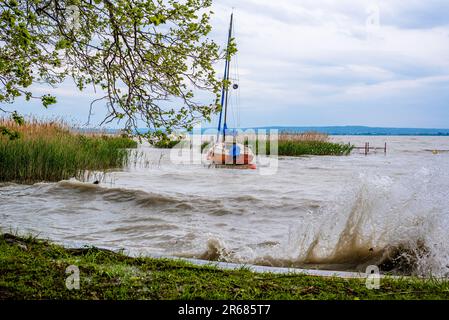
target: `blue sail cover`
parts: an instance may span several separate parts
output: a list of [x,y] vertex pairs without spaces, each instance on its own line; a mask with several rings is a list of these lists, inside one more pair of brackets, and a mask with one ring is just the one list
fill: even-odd
[[230,156],[235,157],[240,155],[241,153],[240,147],[236,144],[233,144],[230,150]]

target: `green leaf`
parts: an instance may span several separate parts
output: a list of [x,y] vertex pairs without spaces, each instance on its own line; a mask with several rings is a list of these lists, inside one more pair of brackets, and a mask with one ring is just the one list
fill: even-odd
[[23,125],[25,122],[24,118],[22,118],[24,117],[20,115],[16,112],[18,111],[14,111],[12,114],[12,118],[14,121],[15,122],[19,125]]
[[51,105],[56,103],[56,98],[54,96],[48,95],[44,95],[41,99],[43,106],[46,108]]

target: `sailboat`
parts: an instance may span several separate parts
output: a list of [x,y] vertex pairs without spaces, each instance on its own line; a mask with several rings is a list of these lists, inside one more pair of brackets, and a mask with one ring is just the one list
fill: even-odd
[[[216,167],[222,167],[244,169],[256,169],[256,166],[253,162],[254,158],[254,154],[249,147],[237,142],[237,137],[234,130],[229,132],[227,124],[229,92],[229,85],[230,73],[231,57],[229,53],[233,29],[233,14],[231,14],[228,38],[226,53],[225,69],[224,74],[224,78],[221,96],[221,108],[218,126],[217,138],[215,144],[207,151],[207,160]],[[233,84],[232,86],[233,90],[238,88],[238,84]]]

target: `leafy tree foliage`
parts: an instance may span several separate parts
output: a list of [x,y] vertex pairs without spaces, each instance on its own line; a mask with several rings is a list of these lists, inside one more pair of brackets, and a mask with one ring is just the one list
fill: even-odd
[[[80,91],[91,85],[97,92],[105,93],[102,98],[92,101],[91,110],[95,102],[104,101],[109,112],[102,124],[116,120],[123,121],[128,132],[142,124],[150,128],[153,136],[169,134],[175,129],[191,129],[193,123],[199,119],[210,119],[211,114],[219,110],[218,99],[221,83],[216,77],[213,66],[218,59],[222,58],[217,44],[206,37],[210,32],[211,0],[55,0],[0,0],[0,103],[10,103],[22,95],[26,100],[40,99],[44,107],[56,103],[55,97],[48,94],[37,96],[33,94],[31,84],[44,83],[54,86],[71,77]],[[195,100],[198,91],[208,90],[215,95],[210,104],[202,104]],[[233,45],[227,54],[236,52]]]

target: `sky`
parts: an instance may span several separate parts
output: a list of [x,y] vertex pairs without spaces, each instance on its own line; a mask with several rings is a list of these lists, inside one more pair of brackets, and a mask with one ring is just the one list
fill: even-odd
[[[238,49],[236,58],[239,90],[233,93],[231,123],[243,127],[268,126],[311,126],[358,125],[391,127],[449,128],[449,14],[449,0],[380,0],[376,1],[348,0],[215,0],[213,5],[212,32],[209,36],[221,45],[225,45],[230,13],[234,10],[235,20],[235,37]],[[46,110],[37,104],[20,101],[7,108],[47,118],[61,116],[80,125],[86,121],[90,102],[95,96],[90,90],[80,93],[70,82],[66,82],[57,88],[49,91],[57,95],[58,103]],[[99,123],[104,115],[104,106],[95,105],[93,121]],[[217,74],[222,75],[223,64],[218,64]],[[211,103],[204,94],[204,103]],[[44,93],[48,93],[48,88],[40,88]],[[216,118],[211,125],[215,126]]]

